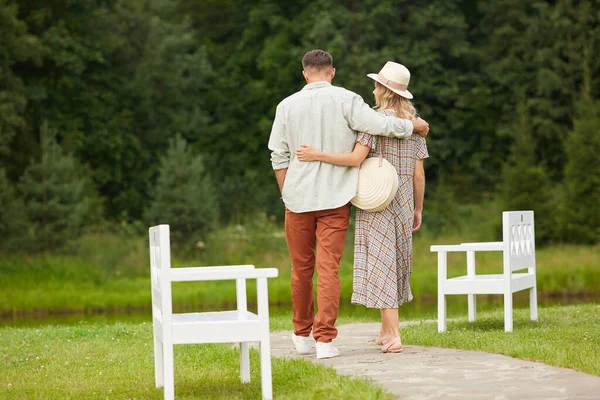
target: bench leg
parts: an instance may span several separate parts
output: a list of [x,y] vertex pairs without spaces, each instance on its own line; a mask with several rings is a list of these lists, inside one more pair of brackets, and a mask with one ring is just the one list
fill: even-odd
[[513,309],[512,292],[510,293],[505,293],[504,296],[504,306],[505,328],[505,332],[512,332],[513,330],[513,314],[512,316]]
[[444,291],[444,285],[446,280],[447,270],[446,272],[447,261],[446,252],[439,252],[438,255],[438,332],[446,332],[446,297]]
[[249,342],[240,342],[240,378],[242,383],[246,383],[250,382],[250,372],[249,349]]
[[154,336],[154,348],[155,370],[155,383],[157,388],[164,387],[164,367],[163,348],[163,344],[158,338],[156,334]]
[[270,338],[268,337],[260,342],[261,385],[262,389],[262,400],[270,400],[273,398],[272,389],[272,374],[271,367],[270,344]]
[[530,316],[531,320],[536,321],[538,320],[537,299],[537,289],[535,285],[534,287],[530,289]]
[[438,331],[441,332],[445,332],[446,330],[446,299],[444,294],[438,294]]
[[164,400],[174,400],[174,370],[173,347],[172,343],[167,344],[163,343],[164,370]]
[[471,323],[472,322],[476,320],[476,298],[474,294],[469,294],[468,297],[468,319]]
[[[475,251],[467,251],[467,276],[472,279],[476,278],[475,277],[475,273],[476,269],[475,264]],[[471,322],[475,321],[476,317],[476,295],[472,294],[468,294],[468,320]]]

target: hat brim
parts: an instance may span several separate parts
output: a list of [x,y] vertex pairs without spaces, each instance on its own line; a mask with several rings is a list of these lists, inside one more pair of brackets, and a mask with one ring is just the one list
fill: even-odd
[[387,88],[399,95],[408,99],[413,99],[413,95],[407,90],[399,90],[395,89],[380,81],[377,74],[371,73],[372,74],[367,74],[368,77],[376,81]]

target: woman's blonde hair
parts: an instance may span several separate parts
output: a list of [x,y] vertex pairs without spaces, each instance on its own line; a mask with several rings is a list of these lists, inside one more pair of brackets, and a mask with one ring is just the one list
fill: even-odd
[[400,118],[411,119],[417,117],[417,111],[411,101],[397,94],[383,85],[376,81],[375,82],[376,87],[375,94],[376,109],[383,110],[391,109],[396,111],[396,116]]

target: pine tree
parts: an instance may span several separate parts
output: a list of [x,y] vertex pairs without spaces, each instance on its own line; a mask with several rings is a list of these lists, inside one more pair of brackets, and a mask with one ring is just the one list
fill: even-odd
[[500,196],[504,211],[521,210],[533,210],[535,214],[535,228],[536,244],[543,244],[556,239],[556,219],[553,211],[556,207],[556,201],[552,194],[552,188],[545,168],[541,165],[536,164],[535,153],[535,145],[532,140],[529,128],[529,118],[524,106],[522,102],[518,112],[520,116],[518,124],[515,128],[515,139],[509,161],[502,170],[503,181],[500,187]]
[[42,152],[40,160],[29,165],[24,172],[18,185],[18,189],[23,198],[28,227],[28,231],[26,235],[20,238],[23,248],[27,248],[39,250],[53,250],[81,234],[85,226],[95,219],[93,213],[96,202],[95,193],[91,184],[91,180],[86,173],[86,169],[79,165],[71,154],[65,154],[60,146],[56,141],[55,133],[45,124],[41,128],[41,146]]
[[578,116],[575,122],[574,130],[567,139],[566,148],[568,159],[565,169],[565,206],[563,224],[566,241],[592,244],[600,242],[600,165],[598,157],[600,153],[600,102],[585,100],[578,103]]
[[151,225],[160,224],[169,224],[171,228],[172,247],[188,248],[204,238],[216,225],[219,216],[216,190],[208,173],[205,169],[202,157],[198,155],[194,155],[184,139],[178,135],[175,139],[171,140],[167,151],[160,161],[159,175],[156,183],[150,191],[152,202],[145,214],[146,221]]

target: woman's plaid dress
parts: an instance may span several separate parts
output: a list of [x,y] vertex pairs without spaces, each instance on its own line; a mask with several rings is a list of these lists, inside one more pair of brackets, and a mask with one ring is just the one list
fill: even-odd
[[381,143],[383,157],[395,167],[398,173],[399,185],[395,198],[387,208],[379,212],[369,212],[358,209],[356,215],[354,258],[354,273],[352,303],[364,305],[369,308],[395,308],[413,299],[409,283],[412,269],[412,231],[414,212],[413,177],[416,159],[428,158],[427,146],[424,138],[416,134],[408,139],[399,139],[359,134],[357,142],[372,148],[368,157],[378,157],[377,145]]

